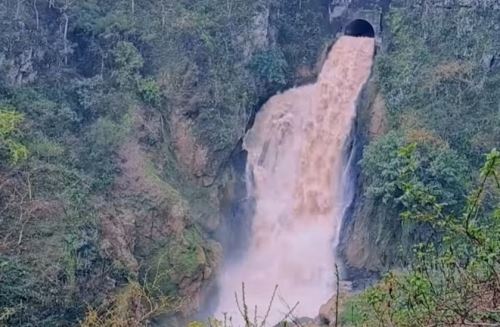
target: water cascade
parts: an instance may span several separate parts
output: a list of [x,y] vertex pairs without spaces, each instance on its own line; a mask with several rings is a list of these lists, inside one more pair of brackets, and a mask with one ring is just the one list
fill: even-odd
[[356,101],[370,73],[374,54],[374,38],[343,36],[334,44],[315,84],[294,88],[271,98],[258,113],[254,125],[244,139],[244,147],[248,152],[247,173],[249,192],[255,199],[256,205],[250,245],[246,256],[239,262],[227,265],[220,277],[221,294],[216,316],[226,313],[237,321],[241,318],[235,300],[235,292],[241,292],[241,282],[245,283],[246,303],[253,319],[255,307],[260,320],[264,316],[275,285],[279,284],[278,293],[268,319],[269,324],[277,322],[299,301],[293,315],[315,317],[320,306],[334,294],[334,283],[335,249],[338,242],[343,214],[351,199],[347,195],[352,183],[347,173],[347,147],[356,114]]

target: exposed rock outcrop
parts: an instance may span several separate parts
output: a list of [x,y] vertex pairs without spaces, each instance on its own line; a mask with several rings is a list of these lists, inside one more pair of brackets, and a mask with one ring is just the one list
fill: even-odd
[[[160,116],[154,115],[147,115],[144,110],[138,110],[133,117],[133,132],[122,146],[119,153],[121,173],[117,179],[110,195],[103,204],[101,220],[102,237],[101,248],[105,256],[124,265],[133,274],[166,274],[162,281],[166,294],[173,291],[179,296],[190,301],[184,301],[181,310],[184,314],[190,314],[200,306],[203,287],[213,278],[213,272],[217,270],[221,255],[220,245],[214,241],[207,240],[204,235],[196,231],[188,202],[179,191],[166,182],[163,169],[166,165],[162,155],[154,152],[140,141],[142,140],[161,137],[162,129]],[[162,272],[157,270],[161,266]]]

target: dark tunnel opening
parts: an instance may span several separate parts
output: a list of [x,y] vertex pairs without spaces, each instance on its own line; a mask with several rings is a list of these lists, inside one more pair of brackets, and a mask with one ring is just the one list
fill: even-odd
[[345,29],[345,35],[347,35],[357,37],[375,37],[375,32],[373,27],[370,23],[365,20],[361,19],[357,19],[349,23]]

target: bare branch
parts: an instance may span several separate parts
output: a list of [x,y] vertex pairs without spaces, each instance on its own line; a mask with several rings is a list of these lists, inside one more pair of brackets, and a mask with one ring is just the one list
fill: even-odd
[[262,322],[260,326],[263,327],[264,327],[267,319],[270,313],[273,302],[275,298],[276,292],[277,294],[278,285],[276,284],[274,289],[272,295],[271,299],[268,305],[268,307]]
[[335,265],[336,284],[336,294],[335,313],[335,327],[338,327],[338,323],[339,301],[340,288],[339,275],[338,265],[336,263]]

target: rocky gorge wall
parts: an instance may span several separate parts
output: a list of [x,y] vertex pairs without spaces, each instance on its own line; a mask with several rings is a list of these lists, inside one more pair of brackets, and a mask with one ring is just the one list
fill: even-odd
[[[304,44],[303,40],[297,39],[293,40],[287,39],[289,26],[280,25],[276,16],[278,8],[271,6],[268,18],[268,23],[260,26],[266,26],[269,46],[275,46],[283,49],[284,53],[289,56],[287,61],[291,63],[292,74],[290,84],[281,87],[285,88],[291,85],[299,85],[308,84],[315,80],[321,66],[331,45],[335,42],[336,38],[342,35],[347,25],[356,19],[362,19],[368,21],[373,27],[377,36],[376,40],[379,47],[381,42],[382,20],[384,11],[388,9],[389,1],[369,1],[314,1],[303,4],[306,18],[310,20],[309,11],[316,12],[317,19],[321,19],[317,29],[313,35],[314,45]],[[228,177],[223,196],[223,219],[221,228],[218,232],[219,238],[222,242],[223,248],[232,250],[226,252],[226,256],[232,260],[243,254],[249,237],[249,233],[254,207],[253,199],[249,198],[246,192],[245,168],[246,154],[238,143],[229,161],[227,173]],[[300,61],[293,57],[298,54],[294,51],[285,52],[291,47],[296,48],[307,47],[307,55]],[[358,111],[364,112],[369,110],[368,100],[360,103]],[[260,107],[256,107],[249,121],[249,128],[253,123],[253,116]],[[356,138],[356,145],[361,141],[361,135]],[[284,20],[282,24],[293,24]],[[294,12],[291,16],[297,16]],[[310,63],[304,65],[304,61]],[[262,98],[266,99],[267,95]]]
[[[400,209],[394,209],[371,195],[372,179],[362,168],[363,154],[370,145],[376,143],[390,133],[406,133],[416,142],[422,142],[421,135],[430,135],[448,150],[453,151],[461,158],[467,158],[470,169],[477,169],[480,156],[500,142],[500,134],[497,127],[500,122],[494,112],[498,107],[500,98],[495,95],[499,73],[499,1],[395,1],[333,1],[328,4],[328,25],[322,47],[323,56],[327,48],[354,19],[364,19],[373,26],[378,47],[375,66],[372,76],[358,101],[358,119],[352,135],[354,151],[352,163],[356,187],[354,201],[345,218],[338,253],[343,259],[343,278],[353,282],[355,288],[366,287],[381,273],[392,267],[407,264],[410,259],[407,253],[413,244],[428,239],[428,232],[424,227],[403,222]],[[228,248],[237,248],[236,257],[244,250],[245,242],[237,242],[248,236],[240,231],[248,228],[254,205],[244,192],[235,197],[229,197],[233,213],[223,215],[230,226],[229,230],[238,235]],[[306,75],[300,73],[295,80],[296,84],[308,83],[317,75],[317,68]],[[241,176],[245,154],[237,149],[235,153],[240,171],[233,176]],[[237,189],[243,189],[246,181],[239,179]],[[457,111],[471,120],[467,122],[460,120]],[[474,102],[476,98],[485,98],[478,104]],[[468,94],[470,85],[478,85]],[[457,65],[464,68],[456,70],[450,68]],[[485,124],[477,128],[478,119]],[[448,99],[448,104],[444,104],[441,97]],[[323,57],[319,55],[317,60],[320,64]]]
[[[245,159],[240,147],[242,137],[261,104],[277,91],[313,80],[318,72],[318,63],[341,26],[330,24],[329,1],[312,0],[289,3],[285,1],[239,1],[229,9],[225,1],[211,0],[195,7],[184,1],[168,8],[163,2],[104,1],[72,2],[52,0],[35,2],[9,1],[1,4],[0,93],[2,109],[21,112],[25,122],[20,131],[30,153],[26,162],[16,167],[2,160],[0,167],[3,188],[0,203],[5,216],[0,219],[2,280],[12,280],[0,304],[11,313],[4,318],[11,324],[52,324],[80,321],[89,307],[113,306],[115,297],[127,292],[130,280],[149,285],[151,276],[159,285],[154,296],[164,294],[183,299],[181,306],[172,310],[192,314],[203,302],[203,294],[208,291],[224,254],[220,242],[227,249],[242,243],[240,237],[218,238],[231,226],[241,226],[242,211],[251,210],[251,203],[246,209],[242,169]],[[39,293],[25,296],[26,286],[43,285]],[[19,308],[20,298],[33,306]],[[140,317],[141,310],[124,310]],[[47,303],[61,303],[56,309]]]
[[[393,58],[395,66],[399,65],[396,56],[410,50],[399,39],[410,35],[402,35],[401,29],[414,29],[416,35],[420,33],[421,41],[430,60],[420,62],[418,57],[414,58],[413,76],[408,76],[407,83],[418,83],[423,78],[428,78],[431,71],[448,61],[463,60],[464,64],[470,63],[479,69],[473,79],[478,81],[486,79],[495,79],[498,73],[498,42],[498,26],[497,21],[499,1],[456,1],[333,1],[328,5],[329,19],[329,30],[332,35],[340,35],[347,25],[354,19],[363,19],[371,23],[375,30],[378,46],[377,66],[358,103],[358,118],[354,133],[355,155],[353,169],[356,173],[356,197],[343,225],[340,253],[345,261],[345,278],[350,279],[363,279],[404,261],[400,246],[406,244],[407,240],[406,232],[397,212],[392,212],[381,203],[366,194],[370,184],[369,176],[363,175],[360,161],[365,147],[390,131],[409,127],[401,125],[400,118],[394,117],[406,110],[396,105],[394,97],[388,89],[386,76],[381,64]],[[405,91],[398,96],[409,99],[419,91]],[[430,97],[415,105],[424,107],[428,106],[435,98]],[[441,137],[447,142],[453,143],[452,135],[442,133]],[[437,127],[429,126],[426,122],[416,123],[424,128],[431,130]],[[445,84],[440,87],[453,93],[453,86]],[[483,48],[477,43],[484,39],[488,45]],[[436,110],[449,111],[453,108],[443,107]],[[483,128],[484,132],[489,133],[490,125]],[[468,50],[466,44],[472,44],[473,50]],[[493,96],[492,103],[498,103],[498,99]],[[458,150],[465,154],[471,150]],[[488,116],[487,109],[480,109]],[[477,91],[489,93],[487,89]],[[498,133],[494,132],[494,137],[498,138]],[[493,121],[497,119],[489,116]]]
[[[473,157],[482,151],[481,144],[497,145],[494,113],[498,100],[495,93],[499,71],[498,0],[476,0],[372,0],[235,1],[236,7],[227,8],[227,1],[210,0],[194,7],[182,0],[170,9],[150,0],[130,8],[131,1],[68,2],[64,1],[8,1],[0,4],[0,103],[24,114],[23,139],[32,154],[26,164],[12,167],[3,160],[0,165],[2,218],[0,222],[0,277],[11,282],[0,304],[10,310],[10,323],[40,325],[82,319],[88,304],[95,306],[110,304],[132,279],[143,282],[151,272],[168,271],[161,281],[161,292],[189,299],[176,309],[186,315],[193,314],[213,288],[214,278],[223,258],[240,256],[254,206],[245,192],[244,168],[246,159],[240,143],[261,105],[275,92],[314,81],[332,42],[354,18],[367,20],[374,28],[379,46],[374,73],[358,104],[358,119],[355,130],[356,158],[361,159],[362,148],[407,121],[440,133],[439,128],[424,118],[437,110],[435,98],[418,92],[411,86],[447,95],[450,104],[435,122],[462,125],[452,107],[463,113],[464,104],[455,102],[453,84],[467,76],[467,83],[476,85],[481,103],[469,103],[482,116],[493,117],[489,125],[472,115],[471,125],[481,126],[465,136],[474,141],[462,152]],[[377,272],[390,264],[402,228],[398,216],[364,193],[371,182],[354,160],[354,170],[358,172],[357,195],[350,214],[346,219],[340,248],[348,267]],[[431,84],[423,83],[445,60],[459,63],[451,68],[470,62],[471,72],[441,70]],[[423,110],[414,120],[397,116],[409,108]],[[447,134],[441,136],[455,148],[463,141]],[[35,285],[43,285],[37,294],[25,292]],[[33,303],[29,308],[17,307],[20,302]],[[418,55],[412,55],[410,46],[418,46]]]
[[[468,157],[474,168],[474,154],[484,152],[498,142],[498,130],[489,123],[470,134],[468,124],[453,118],[455,112],[461,112],[465,116],[470,114],[467,110],[467,104],[451,100],[450,106],[443,104],[438,96],[447,97],[460,96],[465,91],[455,86],[458,71],[439,80],[440,95],[424,92],[430,83],[435,83],[436,74],[448,64],[459,62],[464,69],[473,69],[466,78],[478,86],[476,95],[488,97],[488,105],[477,104],[474,110],[486,121],[498,122],[490,110],[498,105],[499,98],[491,93],[487,80],[494,84],[499,75],[497,59],[500,53],[498,16],[500,5],[499,1],[392,1],[384,15],[381,28],[383,41],[378,55],[373,77],[365,90],[365,94],[360,100],[360,111],[357,128],[358,160],[362,160],[363,149],[390,131],[409,131],[413,129],[427,130],[441,138],[458,152]],[[358,172],[357,193],[350,213],[345,221],[341,251],[345,259],[347,274],[354,278],[370,277],[370,272],[383,271],[391,266],[405,263],[405,247],[412,243],[410,233],[419,234],[425,239],[426,233],[417,227],[404,224],[397,211],[368,194],[372,178],[362,173],[361,164],[354,167]],[[484,133],[492,134],[492,139],[481,137],[483,144],[469,142]],[[447,125],[452,129],[461,126],[459,132],[453,133],[445,131]],[[402,58],[412,52],[421,54]],[[413,117],[411,123],[405,122],[409,115]],[[461,144],[457,143],[457,137],[461,138]],[[441,116],[444,111],[448,118]]]

